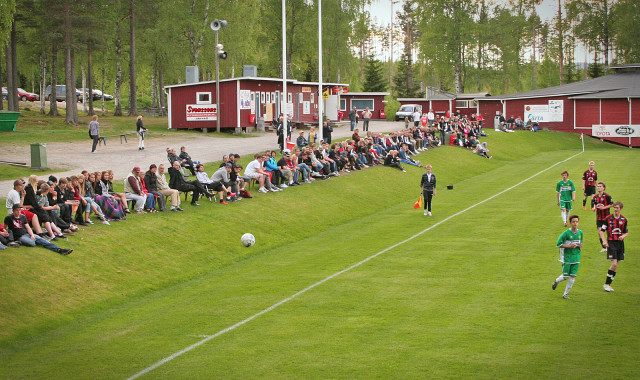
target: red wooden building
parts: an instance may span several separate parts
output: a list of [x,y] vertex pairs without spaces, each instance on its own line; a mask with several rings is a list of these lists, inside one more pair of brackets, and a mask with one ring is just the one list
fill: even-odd
[[479,113],[486,118],[488,127],[493,127],[492,122],[498,111],[508,118],[512,116],[538,122],[541,128],[545,129],[587,134],[610,141],[634,147],[640,146],[640,64],[610,67],[615,73],[606,76],[564,85],[514,94],[481,98],[476,98]]
[[357,111],[361,113],[367,106],[372,113],[371,119],[384,119],[385,115],[384,111],[386,102],[383,98],[391,93],[387,92],[348,92],[340,95],[340,111],[342,111],[344,118],[348,118],[349,111],[355,106]]
[[[255,77],[240,77],[220,80],[220,115],[221,128],[250,128],[255,127],[259,117],[264,117],[265,123],[270,123],[272,119],[277,118],[280,112],[280,106],[282,99],[282,79]],[[216,82],[212,81],[165,86],[168,96],[168,121],[170,129],[215,129],[218,117],[216,110]],[[318,124],[318,83],[308,82],[300,82],[292,79],[287,81],[287,101],[289,105],[287,112],[294,123],[305,124]],[[345,84],[327,83],[323,85],[323,90],[328,90],[336,86],[348,86]]]
[[410,104],[417,104],[422,106],[422,112],[426,113],[430,110],[434,111],[436,117],[444,116],[448,110],[452,115],[457,111],[462,114],[469,116],[478,112],[477,98],[488,96],[488,93],[466,93],[454,94],[438,89],[434,87],[428,86],[426,90],[426,94],[425,98],[397,98],[401,105]]

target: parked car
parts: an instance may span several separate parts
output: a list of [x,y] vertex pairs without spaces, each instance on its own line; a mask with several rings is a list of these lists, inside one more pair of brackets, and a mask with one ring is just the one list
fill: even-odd
[[40,100],[40,96],[38,94],[34,93],[28,92],[21,88],[18,88],[17,90],[20,100],[25,101],[36,101]]
[[[99,100],[102,98],[102,94],[99,90],[95,90],[95,88],[92,92],[92,97],[94,102],[95,101]],[[88,100],[88,95],[89,91],[88,89],[85,89],[84,98],[87,98]]]
[[8,91],[6,87],[2,87],[2,98],[3,100],[7,100],[8,98]]
[[[66,86],[64,85],[57,85],[56,88],[56,99],[59,103],[66,100]],[[48,85],[45,90],[45,96],[47,100],[50,96],[51,92],[51,87],[52,86]],[[76,90],[77,101],[82,103],[82,92],[77,89]]]
[[418,112],[422,113],[422,106],[421,106],[417,104],[406,104],[401,106],[399,110],[396,112],[395,121],[404,120],[405,117],[409,117],[409,120],[412,121],[412,116],[415,111],[418,110]]

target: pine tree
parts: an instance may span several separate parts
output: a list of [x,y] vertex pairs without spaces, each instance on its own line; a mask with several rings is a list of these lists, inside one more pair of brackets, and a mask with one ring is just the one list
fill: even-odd
[[365,81],[363,85],[364,92],[382,92],[386,91],[386,82],[383,76],[382,69],[382,63],[378,60],[374,59],[373,56],[369,56],[366,63],[365,72]]
[[396,75],[394,75],[394,92],[398,98],[415,98],[423,96],[418,85],[413,80],[413,68],[409,57],[406,52],[405,52],[398,63]]

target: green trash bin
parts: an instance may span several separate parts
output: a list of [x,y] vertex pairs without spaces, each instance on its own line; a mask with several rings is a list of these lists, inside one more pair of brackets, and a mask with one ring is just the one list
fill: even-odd
[[29,145],[31,146],[31,169],[44,170],[48,168],[47,161],[46,144],[38,143]]
[[10,111],[0,111],[0,131],[16,131],[16,124],[19,118],[20,112]]

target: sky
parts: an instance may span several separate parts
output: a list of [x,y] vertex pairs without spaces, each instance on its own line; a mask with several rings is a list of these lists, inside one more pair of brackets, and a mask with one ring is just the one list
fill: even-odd
[[[372,19],[376,25],[389,25],[391,22],[391,4],[392,0],[372,0],[370,11]],[[554,17],[557,12],[557,0],[543,0],[539,6],[536,6],[538,13],[542,20],[549,21]],[[393,13],[397,13],[397,11],[401,9],[404,0],[394,0]],[[576,60],[580,61],[583,59],[588,60],[584,55],[584,50],[579,47],[576,53]],[[401,48],[394,50],[394,57],[398,58],[401,54]],[[499,4],[504,4],[508,3],[508,0],[494,0],[494,3]],[[564,7],[565,0],[562,0],[563,6]]]

